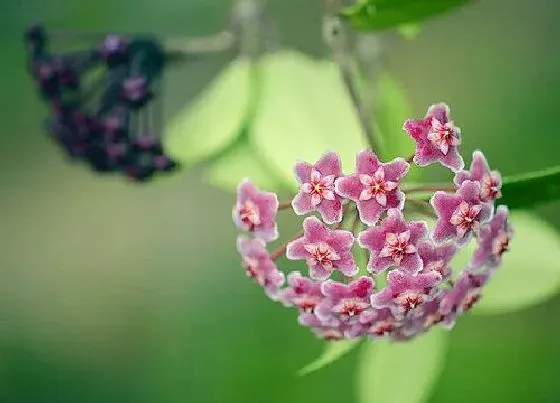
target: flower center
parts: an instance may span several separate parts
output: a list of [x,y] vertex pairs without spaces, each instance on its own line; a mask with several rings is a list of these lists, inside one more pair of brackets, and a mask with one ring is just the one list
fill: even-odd
[[395,329],[395,325],[393,320],[385,320],[377,323],[370,328],[368,332],[371,334],[378,336],[383,336],[392,333]]
[[245,226],[248,231],[254,231],[255,227],[260,224],[260,217],[258,208],[254,202],[250,200],[248,200],[242,204],[238,210],[239,212],[239,217],[241,222]]
[[510,239],[508,233],[504,230],[500,230],[493,244],[493,254],[498,256],[501,257],[505,252],[509,250],[509,243]]
[[385,173],[383,167],[379,167],[373,175],[363,174],[359,175],[359,179],[364,188],[360,195],[360,200],[365,201],[369,200],[374,197],[380,205],[385,206],[387,202],[387,192],[395,189],[399,185],[395,182],[385,181]]
[[406,313],[414,309],[420,305],[424,302],[424,298],[421,294],[413,292],[407,292],[399,295],[395,300],[396,304]]
[[340,256],[334,251],[334,249],[324,242],[321,242],[317,244],[310,244],[305,246],[306,251],[310,253],[309,266],[321,266],[327,269],[332,269],[333,265],[333,261],[340,260]]
[[456,135],[457,130],[452,121],[444,124],[437,119],[433,118],[431,124],[431,130],[428,134],[427,138],[446,156],[449,151],[450,146],[455,146],[460,144],[459,138]]
[[242,264],[246,271],[247,276],[255,280],[257,283],[262,284],[264,283],[264,275],[263,271],[259,267],[258,262],[256,259],[248,257],[244,257]]
[[366,303],[355,298],[348,298],[341,301],[333,310],[337,312],[343,316],[348,317],[353,317],[360,314],[370,306]]
[[447,272],[446,267],[447,269],[447,266],[444,260],[437,260],[431,262],[424,266],[424,271],[426,272],[435,271],[442,275],[443,277],[445,272]]
[[386,236],[385,246],[380,252],[379,257],[389,257],[393,260],[396,265],[399,265],[406,254],[411,254],[416,252],[416,246],[409,244],[410,235],[410,231],[406,231],[401,233],[387,233]]
[[304,296],[300,298],[299,298],[295,301],[295,305],[302,311],[306,313],[313,313],[316,306],[319,302],[319,298],[314,296]]
[[469,290],[469,291],[463,300],[461,305],[462,309],[464,312],[468,311],[481,299],[481,295],[479,291],[476,289],[474,290]]
[[302,184],[302,190],[303,192],[311,195],[311,202],[314,207],[320,204],[323,199],[330,200],[335,200],[334,188],[334,184],[335,176],[333,175],[322,176],[320,172],[316,171],[312,171],[311,175],[310,182]]
[[487,200],[494,200],[502,196],[501,194],[497,180],[490,175],[487,174],[482,177],[481,183],[481,198]]
[[478,216],[481,210],[481,205],[470,205],[463,200],[453,214],[449,222],[453,225],[456,226],[459,236],[462,237],[469,231],[470,231],[476,227],[478,223]]

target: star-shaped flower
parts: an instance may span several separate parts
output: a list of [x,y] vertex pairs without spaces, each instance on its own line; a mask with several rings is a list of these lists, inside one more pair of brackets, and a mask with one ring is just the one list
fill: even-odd
[[444,326],[450,328],[454,326],[457,317],[463,313],[468,311],[481,299],[481,288],[485,285],[489,278],[489,274],[475,275],[465,270],[461,273],[452,289],[444,296],[440,305],[440,311],[444,318]]
[[[367,336],[372,339],[378,339],[388,337],[390,337],[398,331],[402,325],[402,321],[395,317],[391,310],[387,308],[376,309],[365,312],[360,318],[361,326],[360,331]],[[357,324],[353,329],[358,329]],[[358,331],[353,330],[355,334]]]
[[477,150],[473,154],[472,162],[470,167],[470,171],[461,171],[456,174],[454,180],[457,186],[460,186],[464,181],[469,180],[479,182],[481,186],[480,191],[480,197],[482,201],[491,202],[501,197],[501,187],[502,183],[501,176],[498,171],[491,171],[484,155],[482,152]]
[[246,179],[239,184],[237,191],[237,202],[232,213],[234,221],[239,228],[246,231],[254,233],[256,237],[260,238],[268,242],[277,239],[278,235],[276,219],[279,204],[276,194],[269,192],[261,191]]
[[508,221],[508,208],[502,205],[497,208],[496,213],[487,225],[482,226],[479,234],[478,247],[474,253],[470,265],[474,268],[479,268],[484,265],[490,268],[494,268],[500,265],[503,253],[509,250],[509,243],[514,231]]
[[455,194],[451,195],[444,192],[439,191],[435,193],[430,202],[438,215],[438,219],[434,227],[433,238],[438,244],[447,239],[452,239],[461,244],[467,243],[473,231],[478,231],[480,225],[488,220],[492,216],[493,206],[489,203],[485,203],[480,200],[480,183],[468,180],[463,182]]
[[306,261],[311,270],[310,272],[311,278],[318,280],[324,280],[328,278],[333,270],[338,270],[348,277],[355,275],[358,270],[351,250],[354,243],[354,237],[352,233],[348,231],[338,230],[332,230],[324,225],[320,220],[315,217],[307,217],[304,221],[303,225],[304,231],[304,236],[288,243],[286,253],[287,258],[293,260],[298,260],[302,259]]
[[434,271],[427,273],[412,275],[406,273],[398,270],[393,270],[388,275],[388,284],[383,290],[371,296],[371,303],[374,308],[390,308],[396,317],[402,317],[412,312],[417,312],[426,303],[432,300],[437,291],[437,285],[441,282],[442,277],[438,272]]
[[422,262],[418,254],[417,247],[418,243],[427,236],[427,222],[419,221],[406,222],[401,211],[397,209],[390,209],[386,219],[378,226],[369,228],[359,234],[358,242],[361,247],[366,248],[370,251],[370,258],[368,264],[368,269],[372,274],[377,274],[392,266],[399,268],[407,273],[414,274],[422,269]]
[[334,192],[334,180],[342,175],[340,157],[335,152],[330,152],[322,155],[315,165],[310,164],[306,162],[297,162],[294,169],[295,175],[300,186],[300,190],[291,203],[296,214],[301,215],[314,211],[319,211],[323,220],[330,224],[341,221],[342,217],[342,208],[341,197]]
[[337,282],[332,280],[328,280],[321,285],[322,293],[326,297],[317,307],[315,314],[323,323],[331,325],[336,325],[341,322],[347,325],[358,324],[360,316],[368,310],[371,310],[370,297],[375,283],[371,277],[363,276],[347,284]]
[[273,299],[278,299],[278,289],[284,284],[285,278],[284,274],[280,271],[271,259],[269,254],[266,249],[266,245],[264,241],[260,239],[249,239],[240,235],[237,241],[237,248],[242,257],[244,267],[248,276],[265,289],[266,293]]
[[335,183],[335,188],[337,193],[356,202],[360,217],[363,222],[370,225],[375,225],[383,212],[391,208],[402,209],[404,202],[404,194],[398,189],[399,181],[408,173],[409,165],[403,158],[397,158],[388,163],[381,163],[376,155],[370,149],[359,153],[356,160],[356,174],[339,178]]
[[422,273],[428,273],[434,271],[438,272],[444,280],[448,278],[452,275],[452,270],[448,265],[457,252],[457,248],[455,244],[450,242],[439,245],[435,245],[433,241],[429,240],[425,240],[418,245],[418,252],[423,264],[423,268]]
[[280,294],[280,299],[285,306],[295,306],[299,309],[301,313],[305,313],[310,314],[314,313],[315,308],[324,297],[321,291],[321,284],[307,277],[302,276],[300,272],[294,271],[288,275],[287,282],[289,286],[282,290]]
[[439,103],[433,105],[429,108],[425,118],[417,120],[410,119],[405,122],[403,128],[416,142],[416,151],[413,160],[418,166],[426,166],[433,163],[438,162],[456,172],[460,171],[464,166],[464,162],[462,158],[458,153],[457,146],[461,144],[461,131],[450,119],[450,111],[448,106],[444,103]]

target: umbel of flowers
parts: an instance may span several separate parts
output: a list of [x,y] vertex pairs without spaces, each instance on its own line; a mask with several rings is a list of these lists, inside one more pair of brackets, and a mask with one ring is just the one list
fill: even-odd
[[[276,194],[262,191],[245,179],[239,186],[232,218],[243,233],[236,243],[247,275],[263,288],[270,298],[299,311],[298,322],[310,328],[318,337],[329,340],[351,339],[365,336],[402,341],[410,339],[440,324],[448,329],[481,298],[482,290],[499,266],[512,234],[507,207],[493,205],[501,196],[501,174],[490,170],[483,153],[475,151],[468,172],[458,151],[462,134],[451,120],[448,106],[442,103],[430,107],[424,119],[406,121],[403,128],[416,143],[416,153],[408,159],[399,158],[383,163],[370,149],[357,153],[355,173],[343,176],[339,155],[333,152],[325,153],[315,164],[296,162],[294,170],[300,189],[291,202],[279,203]],[[439,189],[418,186],[406,189],[401,184],[410,168],[410,161],[421,167],[437,162],[454,171],[454,182]],[[278,238],[277,211],[291,208],[298,216],[317,212],[303,219],[303,230],[289,241],[272,252],[268,251],[267,244]],[[473,239],[478,246],[466,267],[451,267],[452,258]],[[289,260],[303,260],[308,268],[304,273],[295,271],[286,275],[275,263],[282,254]],[[355,243],[369,258],[366,267],[358,267]],[[426,221],[406,218],[405,214],[436,219],[431,229]],[[414,197],[425,191],[434,192],[429,201]]]

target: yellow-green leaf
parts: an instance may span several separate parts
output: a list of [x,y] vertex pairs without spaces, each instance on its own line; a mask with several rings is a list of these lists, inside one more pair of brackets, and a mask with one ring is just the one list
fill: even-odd
[[363,346],[360,356],[360,361],[358,370],[357,389],[358,403],[422,403],[427,401],[439,377],[445,360],[448,339],[448,335],[440,326],[432,329],[427,333],[407,342],[369,342]]
[[298,375],[302,376],[318,370],[331,363],[337,360],[357,346],[360,340],[341,340],[339,341],[327,342],[324,350],[322,354],[319,358],[298,371]]
[[193,102],[178,113],[167,126],[165,132],[166,148],[172,157],[186,165],[194,164],[217,153],[225,148],[234,141],[242,128],[249,111],[250,96],[253,82],[251,78],[252,68],[249,61],[241,58],[232,62]]

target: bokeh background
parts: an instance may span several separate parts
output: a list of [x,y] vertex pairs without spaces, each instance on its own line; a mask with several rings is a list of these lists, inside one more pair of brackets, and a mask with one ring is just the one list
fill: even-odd
[[[241,271],[235,247],[236,231],[230,221],[233,194],[203,184],[196,170],[144,187],[120,180],[94,176],[85,168],[68,165],[41,129],[46,112],[25,72],[22,30],[30,22],[43,19],[49,26],[94,31],[154,32],[163,35],[206,35],[219,31],[228,19],[229,0],[0,0],[0,403],[120,402],[153,403],[335,403],[355,401],[354,383],[358,349],[334,364],[304,378],[297,378],[295,371],[318,356],[323,344],[295,323],[295,313],[268,301]],[[506,175],[559,163],[558,109],[560,104],[559,2],[551,0],[483,0],[427,23],[416,40],[408,41],[393,33],[383,34],[382,66],[402,83],[418,117],[431,102],[444,100],[452,105],[456,122],[463,128],[466,156],[475,147],[483,148],[492,164]],[[515,313],[497,316],[468,315],[453,329],[446,367],[430,401],[435,403],[484,401],[493,403],[560,402],[560,349],[557,335],[560,330],[560,296],[538,306]],[[317,56],[326,55],[320,33],[321,0],[270,0],[271,12],[276,18],[281,45]],[[195,96],[228,62],[226,54],[193,61],[167,77],[166,114],[171,114]],[[560,228],[559,203],[536,211]],[[412,377],[405,364],[396,376]],[[527,267],[526,281],[530,283],[533,267]]]

